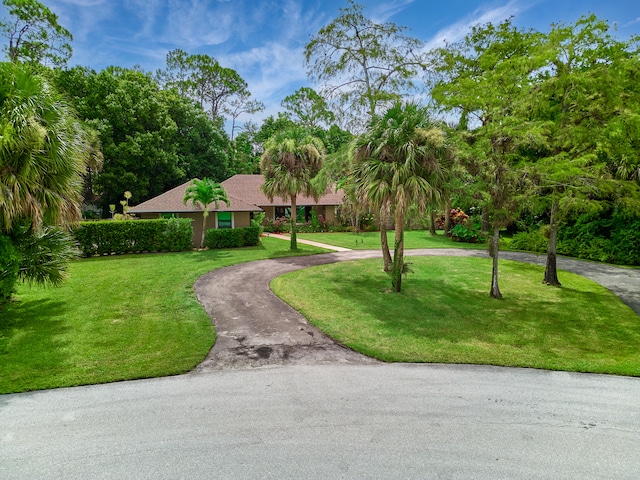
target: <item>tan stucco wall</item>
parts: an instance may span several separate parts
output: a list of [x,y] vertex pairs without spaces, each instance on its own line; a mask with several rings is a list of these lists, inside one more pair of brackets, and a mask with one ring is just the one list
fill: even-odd
[[[189,218],[193,220],[192,222],[193,232],[192,245],[195,247],[199,247],[200,245],[202,234],[202,213],[194,212],[189,212],[187,213],[180,213],[177,215],[181,218]],[[210,214],[207,220],[207,224],[206,229],[213,228],[213,216]]]
[[336,212],[336,207],[334,206],[327,206],[324,213],[325,221],[328,224],[334,224],[337,222],[336,217],[335,210]]
[[233,212],[233,222],[234,228],[242,228],[250,226],[250,212]]
[[269,206],[264,206],[266,207],[262,207],[265,212],[265,218],[272,220],[274,220],[275,211],[275,207]]

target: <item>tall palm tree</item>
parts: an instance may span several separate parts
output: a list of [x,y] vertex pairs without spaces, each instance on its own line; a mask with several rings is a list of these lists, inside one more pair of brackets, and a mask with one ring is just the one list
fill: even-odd
[[262,190],[271,202],[275,196],[280,196],[284,201],[291,200],[291,250],[297,250],[296,230],[297,212],[297,196],[300,194],[312,196],[317,200],[322,193],[312,181],[320,170],[324,153],[324,145],[320,139],[310,135],[303,129],[298,126],[278,132],[266,142],[260,164],[264,180]]
[[46,80],[22,64],[0,63],[0,233],[9,237],[20,257],[19,278],[28,281],[57,284],[64,279],[68,260],[74,256],[74,249],[69,237],[57,229],[80,219],[80,210],[82,179],[90,153],[87,134],[64,101],[51,87]]
[[20,64],[0,63],[0,230],[10,234],[15,223],[27,219],[36,231],[42,225],[63,225],[79,219],[82,181],[90,151],[87,140],[87,135],[68,107],[44,79]]
[[190,185],[186,188],[183,203],[185,204],[190,201],[195,208],[200,203],[203,208],[203,218],[201,244],[200,247],[204,249],[206,226],[206,222],[209,215],[209,205],[213,203],[217,209],[219,200],[223,202],[228,206],[230,202],[224,188],[218,183],[205,177],[201,180],[195,178]]
[[411,204],[416,204],[422,212],[427,204],[439,197],[439,192],[435,186],[439,184],[438,178],[441,174],[441,162],[450,152],[445,143],[444,132],[433,125],[428,117],[426,109],[412,103],[395,102],[382,117],[374,119],[368,131],[356,140],[354,152],[352,175],[361,199],[370,205],[381,208],[388,204],[394,216],[395,234],[393,262],[391,272],[393,289],[397,292],[401,291],[402,275],[405,271],[404,256],[404,234],[405,212]]

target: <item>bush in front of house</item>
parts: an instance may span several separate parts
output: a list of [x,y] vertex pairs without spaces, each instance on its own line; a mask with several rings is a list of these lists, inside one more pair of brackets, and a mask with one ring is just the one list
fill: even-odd
[[18,274],[21,257],[13,245],[9,237],[0,234],[0,305],[8,301],[12,294],[16,283],[18,279]]
[[290,230],[290,220],[285,217],[279,217],[274,220],[268,219],[269,218],[264,219],[262,224],[264,232],[271,233],[288,233]]
[[255,246],[259,244],[260,228],[256,226],[232,229],[213,229],[207,230],[205,237],[205,246],[211,249],[234,248],[249,246]]
[[191,224],[192,220],[187,218],[172,218],[170,219],[138,220],[119,221],[109,220],[90,222],[82,222],[72,231],[79,249],[85,257],[109,254],[120,254],[157,251],[180,251],[192,249],[193,228]]

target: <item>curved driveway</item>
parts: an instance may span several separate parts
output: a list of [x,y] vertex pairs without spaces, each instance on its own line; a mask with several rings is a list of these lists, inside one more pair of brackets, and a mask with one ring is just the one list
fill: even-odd
[[[197,294],[216,323],[219,337],[208,359],[190,375],[0,396],[0,479],[353,479],[637,479],[640,471],[640,378],[465,365],[417,365],[377,363],[333,344],[268,292],[268,279],[280,273],[320,263],[377,256],[377,252],[350,252],[261,262],[232,267],[205,275],[197,282]],[[637,308],[637,271],[618,270],[612,284],[628,284],[625,300]],[[607,285],[599,265],[589,265],[589,276]],[[483,252],[440,252],[436,253],[479,255]],[[227,370],[217,371],[216,360],[225,363]],[[574,268],[562,258],[560,268]],[[227,301],[235,304],[234,311],[224,308]],[[291,364],[267,369],[269,364]]]
[[[348,251],[309,256],[266,260],[237,265],[213,271],[201,277],[195,284],[196,295],[216,326],[217,338],[216,343],[206,359],[197,367],[196,372],[280,364],[360,363],[376,363],[370,359],[338,345],[306,321],[304,317],[273,294],[268,286],[272,279],[285,273],[311,266],[332,263],[340,261],[381,257],[380,251]],[[578,273],[600,283],[611,290],[640,314],[640,270],[617,267],[565,258],[558,258],[558,268]],[[408,256],[465,256],[486,257],[487,253],[480,250],[446,249],[419,249],[406,251]],[[501,258],[544,264],[545,257],[532,254],[513,252],[501,252]]]

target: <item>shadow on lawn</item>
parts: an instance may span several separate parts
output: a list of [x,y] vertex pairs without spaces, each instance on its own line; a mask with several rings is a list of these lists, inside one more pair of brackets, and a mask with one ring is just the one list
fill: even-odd
[[[15,301],[2,310],[2,318],[0,322],[0,393],[7,393],[24,390],[24,386],[33,387],[28,383],[31,377],[41,377],[43,372],[59,370],[59,366],[65,363],[67,359],[65,349],[69,342],[60,340],[61,336],[67,333],[70,328],[64,320],[66,309],[65,303],[51,299],[35,300]],[[47,355],[38,355],[43,351]]]
[[[481,275],[487,279],[486,290],[475,290],[455,278],[439,275],[429,278],[408,278],[403,284],[403,293],[390,293],[390,278],[377,272],[363,271],[359,277],[351,277],[348,283],[340,275],[326,274],[324,284],[330,286],[326,294],[339,296],[354,305],[353,312],[361,312],[376,322],[376,328],[392,337],[449,341],[455,344],[487,343],[519,348],[527,344],[545,350],[561,345],[580,351],[615,351],[620,347],[620,332],[632,330],[640,339],[640,325],[632,319],[618,318],[613,323],[610,318],[599,318],[591,312],[611,304],[611,298],[608,294],[565,287],[555,290],[552,295],[532,295],[527,291],[517,292],[509,289],[509,276],[536,267],[515,262],[511,266],[501,265],[503,300],[489,298],[490,268],[483,267]],[[531,282],[531,290],[553,288]],[[570,298],[572,307],[568,307],[564,300]]]

